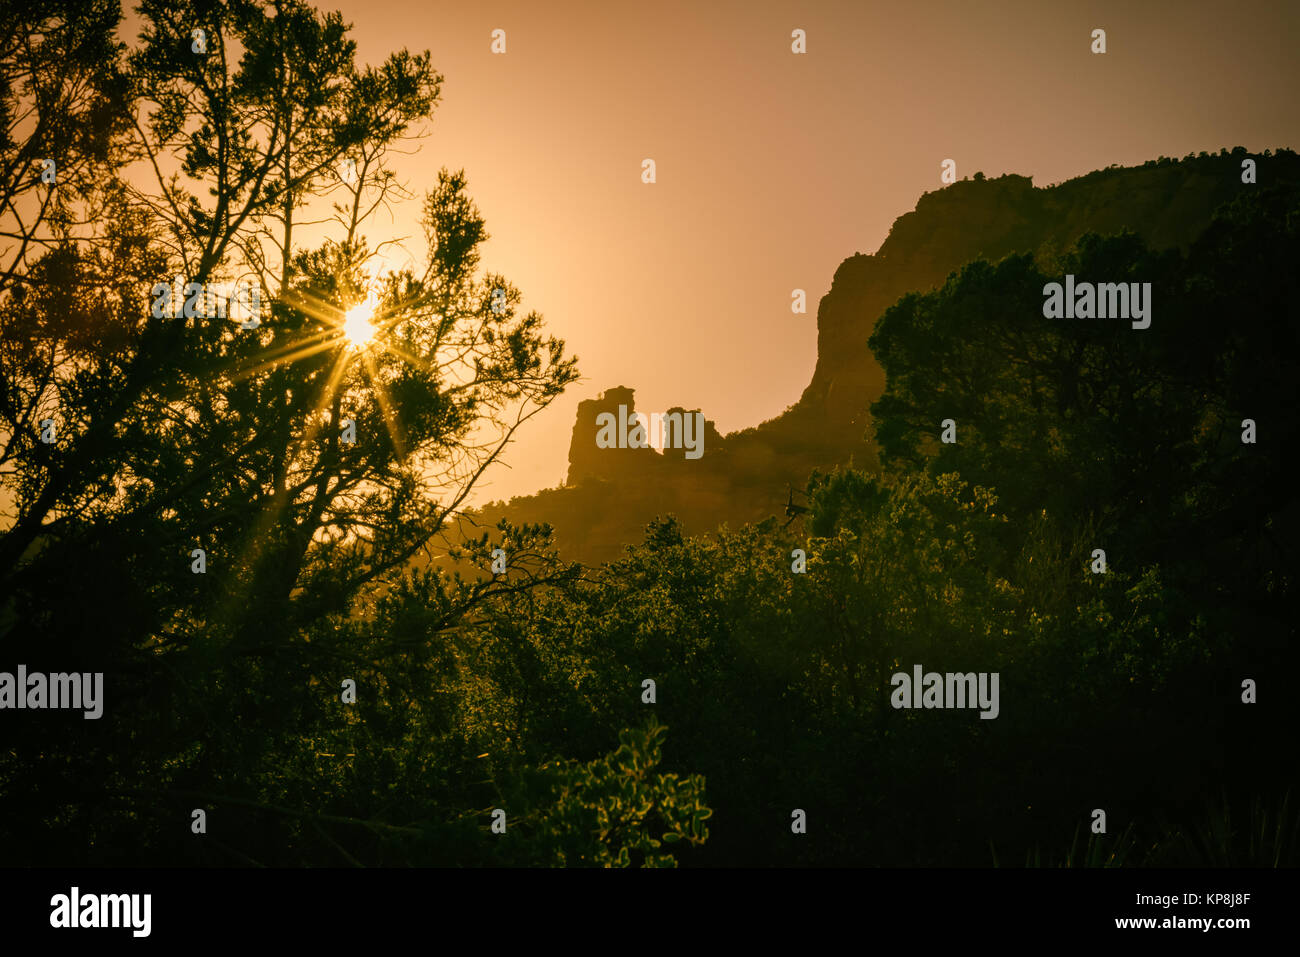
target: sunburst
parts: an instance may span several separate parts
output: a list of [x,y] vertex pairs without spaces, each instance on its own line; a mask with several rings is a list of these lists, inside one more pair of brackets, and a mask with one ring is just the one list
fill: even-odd
[[358,350],[367,348],[372,342],[376,331],[373,321],[375,313],[375,303],[371,298],[352,307],[345,314],[342,328],[344,335],[352,346]]

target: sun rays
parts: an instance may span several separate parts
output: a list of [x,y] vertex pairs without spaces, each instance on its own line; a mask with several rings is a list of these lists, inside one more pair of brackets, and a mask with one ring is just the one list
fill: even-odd
[[[326,410],[339,396],[340,391],[351,391],[359,386],[367,389],[380,409],[383,422],[400,456],[405,454],[402,432],[397,422],[397,412],[389,396],[380,367],[380,355],[386,352],[405,360],[404,351],[392,349],[387,341],[392,330],[381,319],[381,306],[377,291],[372,287],[364,300],[344,309],[333,304],[295,300],[290,305],[323,323],[324,329],[308,336],[296,348],[290,347],[275,359],[274,363],[291,363],[326,348],[336,348],[342,344],[329,375],[328,383],[319,395],[310,420],[314,423],[309,441],[313,441]],[[348,380],[353,369],[360,374],[350,384]]]
[[[280,303],[309,320],[293,334],[276,336],[262,349],[217,374],[234,382],[255,379],[291,365],[315,360],[322,353],[331,353],[319,370],[326,377],[322,387],[312,387],[312,409],[305,414],[305,429],[292,444],[300,451],[315,444],[332,421],[329,410],[342,398],[340,414],[347,415],[353,404],[370,405],[379,412],[378,418],[399,457],[406,458],[412,451],[400,419],[401,410],[390,390],[395,375],[394,362],[411,367],[417,374],[438,375],[438,365],[415,352],[394,333],[401,319],[423,317],[422,304],[413,302],[395,303],[383,300],[378,284],[371,283],[365,299],[351,303],[331,301],[300,288],[290,291]],[[274,314],[262,330],[276,330]],[[353,407],[351,415],[364,410]]]
[[370,345],[377,331],[373,321],[376,309],[373,296],[364,301],[352,307],[345,313],[343,325],[343,335],[354,348],[363,349]]
[[[286,448],[287,458],[279,491],[264,497],[259,514],[235,564],[252,574],[269,557],[264,547],[272,529],[298,510],[300,494],[311,495],[321,476],[337,471],[350,452],[337,430],[344,419],[353,419],[359,432],[363,418],[373,423],[378,418],[400,460],[412,453],[399,419],[400,411],[386,383],[393,378],[392,360],[428,371],[429,364],[392,343],[394,322],[373,287],[365,299],[350,306],[322,299],[303,290],[294,290],[281,303],[310,320],[295,333],[284,337],[225,373],[231,381],[253,380],[305,361],[319,368],[298,385],[309,406],[295,415],[302,427]],[[380,413],[377,417],[367,413],[365,405]],[[275,329],[274,320],[261,329]],[[332,353],[321,362],[320,353]]]

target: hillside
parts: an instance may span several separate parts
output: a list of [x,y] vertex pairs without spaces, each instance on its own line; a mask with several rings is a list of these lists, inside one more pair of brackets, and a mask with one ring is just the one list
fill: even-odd
[[800,490],[812,470],[850,461],[867,468],[877,467],[868,408],[884,392],[884,373],[865,344],[882,312],[906,293],[934,289],[964,264],[980,257],[994,262],[1014,253],[1031,253],[1045,266],[1087,232],[1110,234],[1130,229],[1156,248],[1186,247],[1202,232],[1217,207],[1251,186],[1241,184],[1242,159],[1255,157],[1259,185],[1300,178],[1300,156],[1288,150],[1254,155],[1239,147],[1230,152],[1150,161],[1139,167],[1110,167],[1046,188],[1035,187],[1029,177],[1011,174],[988,180],[982,174],[920,197],[914,210],[899,217],[875,255],[855,254],[842,262],[818,308],[818,358],[814,375],[798,402],[777,418],[723,437],[709,423],[701,459],[686,459],[679,450],[664,455],[648,449],[599,449],[595,443],[597,414],[635,405],[634,389],[620,386],[580,405],[572,435],[565,486],[481,508],[474,521],[548,522],[554,527],[557,545],[566,558],[594,563],[618,557],[624,544],[640,541],[644,525],[657,515],[675,514],[689,533],[700,533],[783,514],[788,485]]

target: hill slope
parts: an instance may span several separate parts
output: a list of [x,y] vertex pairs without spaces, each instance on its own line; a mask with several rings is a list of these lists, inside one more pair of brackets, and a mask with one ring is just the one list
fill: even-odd
[[996,261],[1014,253],[1032,253],[1044,265],[1086,233],[1110,234],[1130,229],[1156,248],[1186,247],[1202,232],[1217,207],[1251,186],[1241,184],[1242,161],[1250,155],[1257,161],[1259,185],[1300,178],[1300,156],[1288,150],[1257,155],[1238,147],[1230,153],[1151,161],[1140,167],[1103,169],[1047,188],[1036,188],[1029,177],[1010,175],[988,180],[980,174],[919,198],[916,208],[896,220],[887,239],[874,255],[857,254],[843,261],[818,309],[818,360],[814,375],[799,401],[779,417],[724,437],[708,424],[702,457],[688,460],[680,450],[597,448],[597,415],[635,407],[634,390],[620,386],[580,405],[572,435],[566,486],[484,507],[474,517],[477,522],[549,522],[564,557],[591,563],[617,558],[624,544],[640,541],[644,525],[657,515],[675,514],[689,533],[705,533],[724,523],[735,525],[782,513],[789,486],[801,488],[811,470],[853,460],[860,466],[876,467],[868,408],[884,391],[884,372],[865,345],[880,314],[906,293],[936,288],[965,263],[980,258]]

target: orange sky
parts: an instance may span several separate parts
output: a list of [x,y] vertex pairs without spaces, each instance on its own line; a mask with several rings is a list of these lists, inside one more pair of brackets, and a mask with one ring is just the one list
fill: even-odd
[[[377,63],[398,47],[429,51],[446,82],[430,136],[394,167],[417,194],[434,184],[439,166],[464,167],[491,236],[482,265],[507,275],[577,355],[584,379],[532,423],[506,456],[512,467],[491,472],[487,498],[503,498],[562,483],[576,404],[614,385],[636,388],[638,408],[700,407],[726,433],[772,418],[796,401],[815,368],[816,305],[845,256],[877,250],[895,218],[911,209],[922,192],[939,188],[940,162],[953,157],[958,175],[1022,173],[1044,186],[1105,166],[1242,145],[1252,150],[1300,146],[1296,51],[1300,37],[1300,2],[1256,2],[906,2],[485,2],[462,4],[400,0],[338,0],[318,6],[339,9],[353,24],[360,60]],[[398,215],[395,233],[417,236],[414,202]],[[808,292],[809,314],[791,315],[789,294],[798,286]],[[658,183],[641,184],[641,163],[647,156],[657,161]],[[791,30],[807,31],[808,54],[791,54]],[[1091,30],[1106,29],[1108,53],[1091,54]],[[493,28],[507,31],[507,54],[489,52]],[[366,231],[372,243],[392,237],[385,217]]]

